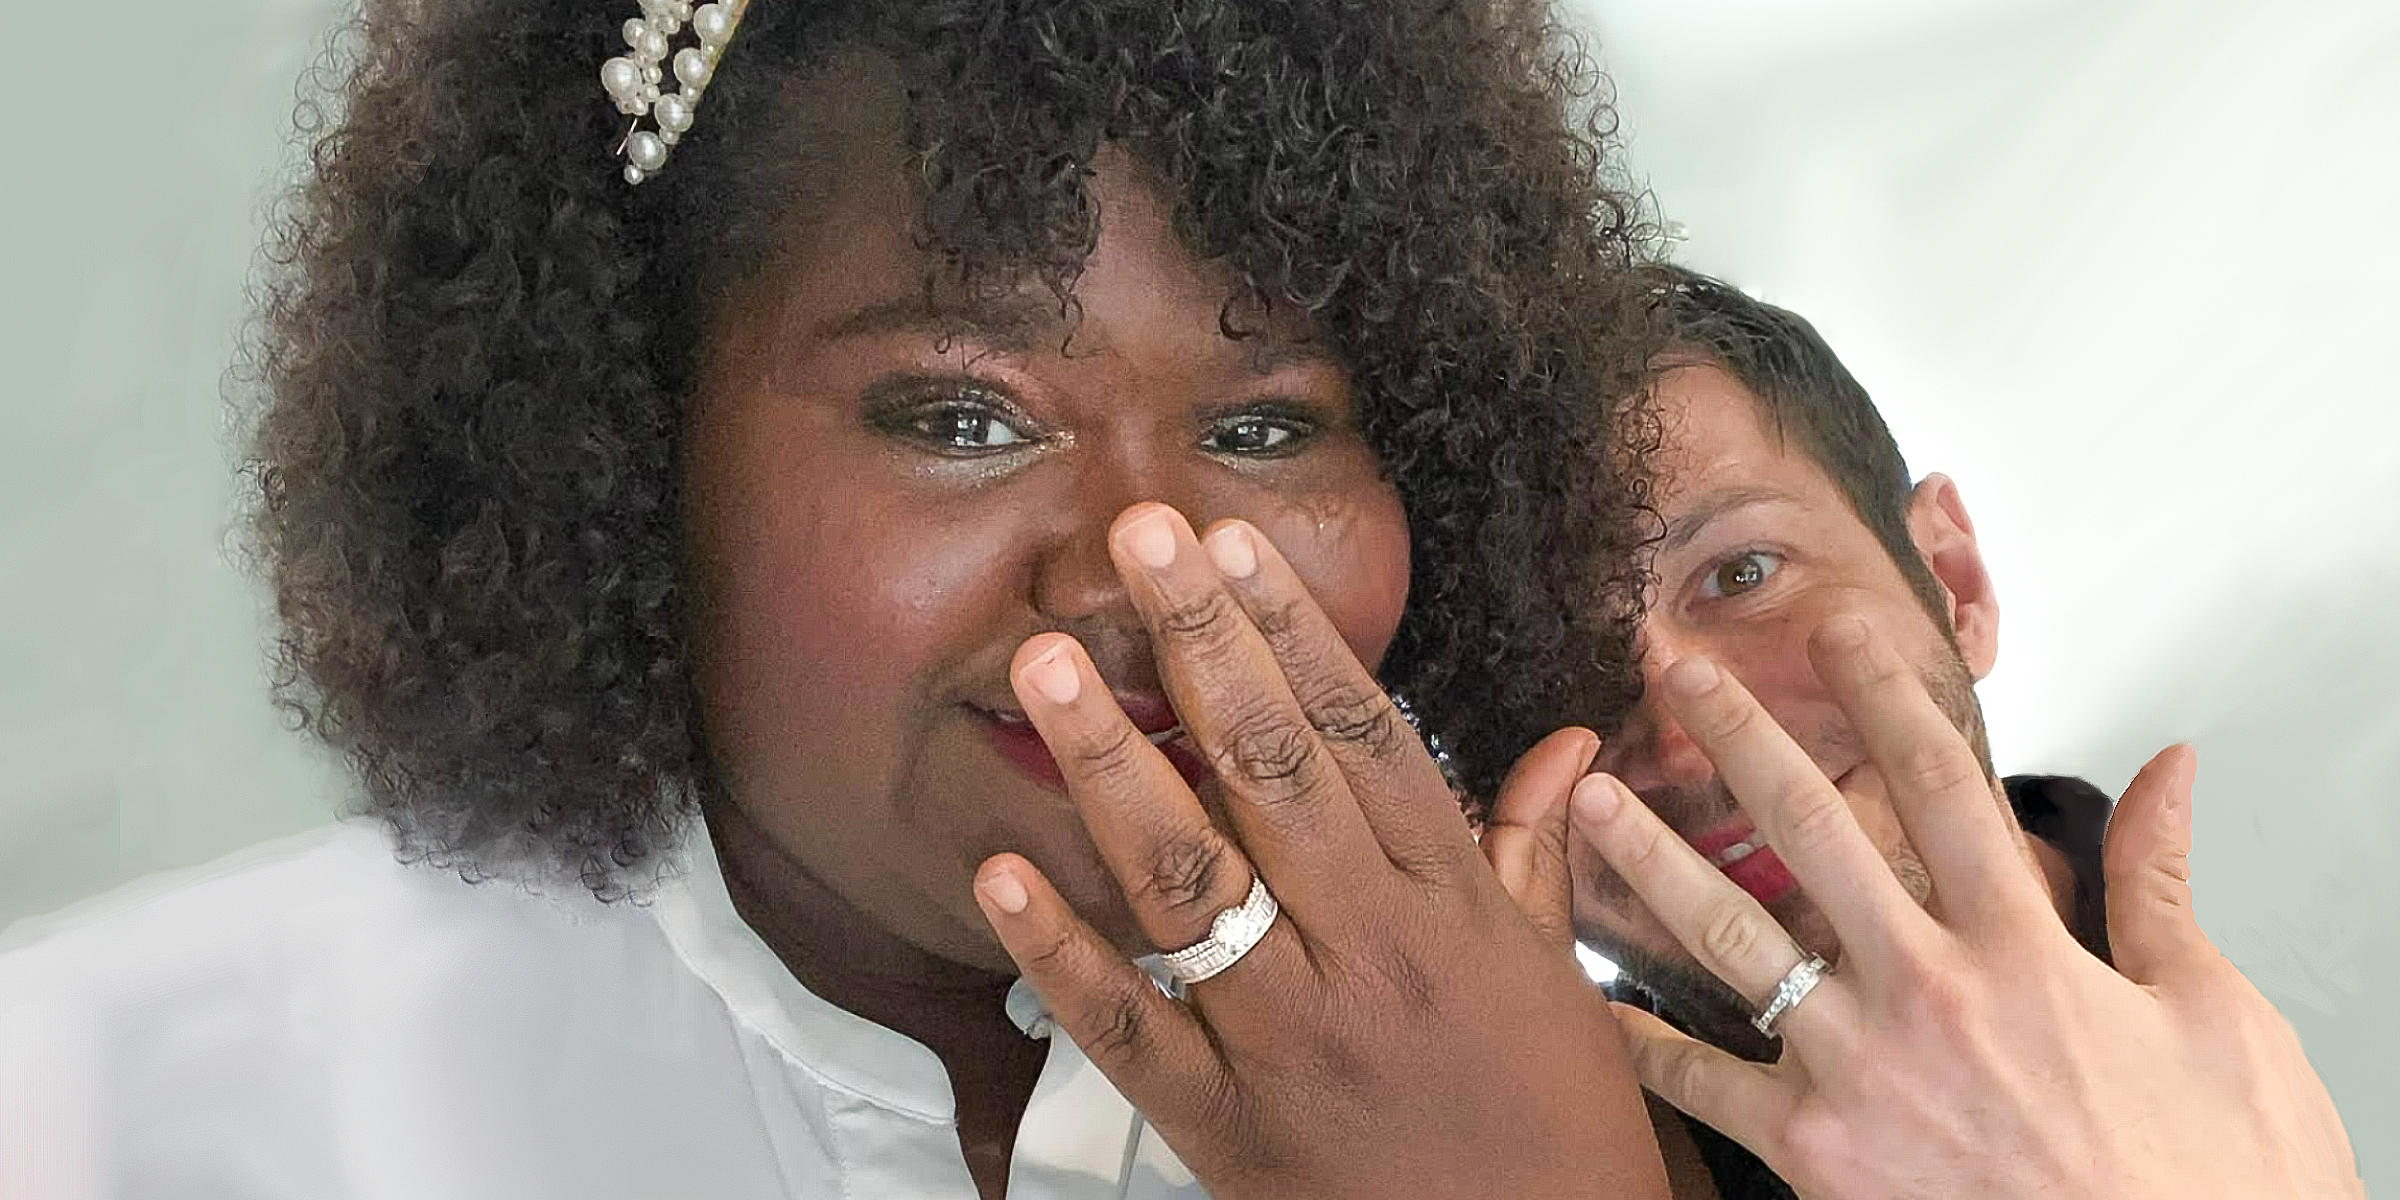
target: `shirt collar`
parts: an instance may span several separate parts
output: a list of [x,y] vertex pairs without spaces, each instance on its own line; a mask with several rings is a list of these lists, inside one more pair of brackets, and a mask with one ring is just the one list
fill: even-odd
[[[822,1000],[803,986],[734,908],[705,821],[693,818],[648,902],[670,946],[683,963],[722,997],[736,1020],[762,1037],[796,1067],[830,1086],[891,1109],[932,1121],[953,1122],[955,1109],[947,1073],[936,1056],[919,1042]],[[1031,993],[1021,983],[1008,997],[1011,1017],[1019,1014],[1018,992]],[[1035,1000],[1018,1026],[1028,1028],[1031,1016],[1048,1019]]]
[[[648,905],[677,958],[721,997],[736,1020],[770,1044],[792,1067],[822,1084],[899,1115],[946,1125],[956,1121],[948,1075],[935,1055],[915,1040],[843,1010],[808,991],[736,912],[704,821],[694,819],[659,878]],[[1012,1162],[1012,1180],[1042,1181],[1026,1190],[1038,1195],[1198,1198],[1195,1179],[1070,1038],[1056,1036],[1055,1021],[1037,993],[1020,978],[1004,999],[1008,1017],[1030,1037],[1051,1041],[1042,1074],[1019,1127]],[[1170,993],[1157,958],[1139,962]]]

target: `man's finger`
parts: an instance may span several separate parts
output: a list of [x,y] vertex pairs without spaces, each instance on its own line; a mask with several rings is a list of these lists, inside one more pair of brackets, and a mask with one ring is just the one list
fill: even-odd
[[1931,880],[1945,922],[1959,930],[2013,931],[2031,927],[2056,928],[2056,916],[2036,874],[2027,865],[1995,784],[1953,718],[1936,703],[1921,672],[1856,617],[1845,615],[1824,624],[1809,640],[1809,655],[1816,669],[1863,739],[1868,754],[1889,790],[1892,806]]
[[2189,878],[2191,792],[2197,759],[2191,747],[2177,744],[2159,752],[2136,775],[2110,816],[2102,848],[2110,948],[2114,965],[2133,982],[2149,984],[2178,963],[2199,956],[2214,958],[2214,950],[2195,920]]
[[[1698,963],[1744,998],[1755,1009],[1762,1007],[1803,954],[1789,935],[1757,902],[1673,832],[1614,776],[1594,773],[1576,784],[1572,803],[1575,832],[1604,860]],[[1856,1026],[1856,1014],[1846,987],[1838,976],[1828,976],[1781,1019],[1780,1032],[1804,1053],[1832,1053],[1840,1047],[1823,1041],[1826,1032]]]
[[1413,874],[1453,867],[1468,856],[1468,829],[1419,733],[1353,651],[1271,541],[1247,522],[1228,520],[1215,523],[1201,543],[1227,587],[1263,637],[1301,709],[1340,770],[1360,811],[1393,865]]
[[1546,939],[1563,950],[1573,946],[1571,879],[1568,866],[1568,800],[1575,783],[1596,756],[1600,739],[1588,730],[1570,728],[1554,732],[1519,759],[1503,782],[1480,846],[1511,898]]
[[1781,1133],[1797,1100],[1793,1086],[1770,1068],[1745,1061],[1681,1033],[1645,1010],[1619,1003],[1610,1005],[1628,1036],[1635,1070],[1643,1086],[1681,1111],[1732,1138],[1768,1164],[1782,1161]]
[[975,899],[1004,947],[1047,1006],[1053,1019],[1128,1100],[1162,1127],[1175,1127],[1200,1119],[1197,1098],[1221,1092],[1209,1083],[1224,1074],[1225,1065],[1193,1012],[1160,991],[1151,978],[1113,948],[1073,911],[1035,867],[1019,856],[1004,853],[984,862],[974,881]]
[[1660,691],[1666,707],[1707,756],[1724,783],[1833,928],[1841,946],[1843,966],[1856,978],[1878,978],[1894,962],[1916,959],[1927,939],[1940,935],[1927,913],[1896,879],[1889,864],[1859,826],[1847,799],[1733,675],[1702,656],[1687,656],[1665,670]]

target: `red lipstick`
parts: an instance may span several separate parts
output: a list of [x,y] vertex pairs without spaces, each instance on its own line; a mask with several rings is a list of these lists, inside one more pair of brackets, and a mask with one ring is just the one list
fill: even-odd
[[[1065,779],[1050,749],[1034,726],[1020,712],[973,709],[998,754],[1036,782],[1054,790],[1065,791]],[[1182,732],[1172,706],[1160,696],[1116,696],[1120,708],[1141,733],[1151,738],[1187,785],[1196,788],[1213,774],[1188,735]],[[1159,736],[1172,734],[1161,742]]]

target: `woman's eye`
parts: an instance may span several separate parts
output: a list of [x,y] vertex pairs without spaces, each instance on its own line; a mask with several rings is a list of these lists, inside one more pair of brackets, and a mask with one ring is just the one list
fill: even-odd
[[1711,569],[1703,584],[1703,594],[1712,599],[1736,597],[1754,591],[1765,584],[1782,566],[1777,556],[1757,551],[1749,551],[1725,560]]
[[1309,431],[1303,424],[1290,419],[1255,415],[1244,415],[1224,419],[1212,424],[1204,440],[1205,448],[1215,453],[1238,455],[1273,455],[1296,449],[1295,443]]
[[934,406],[909,415],[900,423],[906,432],[946,452],[967,454],[987,452],[1026,442],[1024,434],[990,409],[975,405],[953,403]]

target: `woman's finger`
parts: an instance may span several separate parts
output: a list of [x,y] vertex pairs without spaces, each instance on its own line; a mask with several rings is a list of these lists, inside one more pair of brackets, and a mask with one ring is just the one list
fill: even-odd
[[2030,921],[2046,928],[2057,926],[2055,911],[2023,855],[2013,822],[2004,815],[2006,802],[1954,719],[1935,702],[1920,671],[1853,616],[1841,616],[1819,628],[1808,644],[1813,665],[1864,741],[1867,753],[1887,786],[1895,813],[1929,876],[1945,923],[1961,931],[2025,929]]
[[1356,655],[1270,540],[1247,522],[1228,520],[1213,525],[1201,543],[1226,586],[1262,636],[1307,719],[1341,769],[1353,798],[1389,859],[1410,874],[1445,867],[1467,858],[1468,830],[1462,813],[1418,732]]
[[1306,717],[1262,635],[1227,589],[1183,516],[1163,504],[1140,504],[1123,513],[1110,535],[1111,553],[1156,647],[1160,675],[1189,739],[1198,746],[1224,788],[1226,816],[1246,853],[1303,929],[1318,929],[1360,909],[1360,891],[1390,869],[1333,756]]
[[1104,861],[1124,891],[1135,921],[1156,950],[1177,951],[1207,936],[1217,914],[1243,901],[1254,878],[1249,860],[1214,824],[1171,763],[1124,715],[1080,646],[1064,634],[1034,637],[1021,646],[1011,667],[1012,688],[1058,765],[1070,795]]
[[1704,752],[1726,785],[1833,928],[1840,943],[1844,964],[1856,976],[1880,971],[1940,932],[1858,825],[1846,798],[1738,681],[1706,658],[1690,655],[1665,670],[1660,691],[1666,707]]
[[1517,906],[1548,941],[1564,950],[1573,947],[1571,878],[1568,863],[1568,803],[1571,790],[1598,753],[1600,738],[1586,729],[1570,728],[1554,732],[1518,759],[1503,782],[1480,843],[1486,859]]
[[2161,751],[2136,775],[2110,816],[2103,844],[2104,893],[2113,965],[2135,983],[2156,984],[2180,962],[2214,962],[2218,955],[2195,920],[2189,876],[2191,794],[2197,758],[2190,746],[2176,745]]
[[1159,990],[1153,980],[1080,919],[1036,868],[1016,854],[1001,854],[984,862],[974,882],[976,900],[1003,946],[1047,1006],[1052,1018],[1133,1105],[1165,1127],[1196,1119],[1195,1098],[1215,1092],[1207,1083],[1226,1074],[1225,1064],[1194,1013]]
[[1681,1111],[1732,1138],[1769,1164],[1784,1161],[1781,1135],[1798,1100],[1798,1088],[1774,1069],[1745,1061],[1681,1033],[1646,1011],[1618,1002],[1611,1007],[1628,1036],[1635,1070],[1643,1086]]
[[[1614,776],[1594,773],[1576,783],[1572,805],[1575,832],[1607,862],[1696,961],[1743,997],[1755,1011],[1762,1008],[1787,973],[1806,957],[1787,932],[1751,897],[1666,826]],[[1847,988],[1829,975],[1781,1019],[1778,1032],[1804,1051],[1820,1042],[1822,1031],[1842,1028],[1856,1019]]]

